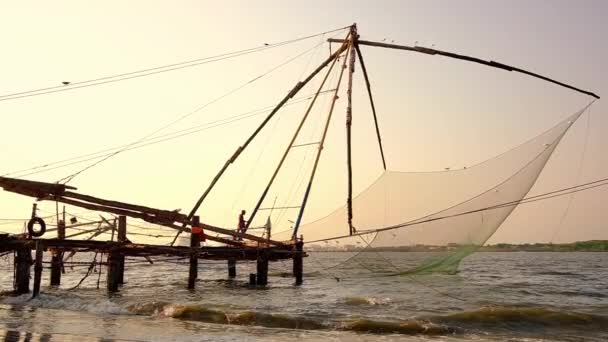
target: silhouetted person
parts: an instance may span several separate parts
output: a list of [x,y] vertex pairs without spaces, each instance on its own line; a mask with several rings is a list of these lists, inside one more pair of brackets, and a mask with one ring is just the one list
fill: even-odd
[[244,233],[246,229],[247,222],[245,219],[246,210],[242,210],[239,216],[238,228],[237,232],[242,233]]

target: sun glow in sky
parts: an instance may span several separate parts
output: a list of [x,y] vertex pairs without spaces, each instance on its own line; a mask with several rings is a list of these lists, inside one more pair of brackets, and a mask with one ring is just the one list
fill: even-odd
[[[503,3],[483,1],[312,1],[300,2],[266,1],[253,3],[246,1],[108,1],[102,2],[56,1],[51,3],[5,2],[0,5],[0,30],[2,37],[0,95],[76,82],[255,47],[340,28],[356,22],[362,39],[425,46],[490,59],[528,69],[603,95],[608,95],[605,66],[608,55],[606,40],[608,5],[605,1],[512,1]],[[219,121],[273,105],[329,55],[328,37],[346,37],[346,31],[338,31],[267,50],[161,74],[64,92],[0,102],[1,131],[0,138],[0,175],[135,142],[187,114],[182,120],[158,132],[158,136],[182,130],[206,129],[164,142],[121,153],[76,177],[72,183],[83,193],[187,213],[218,170],[263,119],[266,112],[258,111],[237,121],[216,126]],[[587,104],[592,98],[532,78],[446,58],[362,47],[373,87],[389,169],[399,171],[424,171],[462,168],[490,158],[537,135]],[[284,108],[229,170],[198,213],[203,222],[234,227],[240,209],[251,210],[269,178],[308,102],[297,102]],[[608,238],[605,188],[568,197],[519,207],[490,242],[566,241]],[[605,101],[600,99],[591,109],[592,117],[583,116],[566,136],[531,193],[538,193],[606,177],[608,173],[605,130],[608,126]],[[346,94],[341,91],[305,221],[321,217],[346,202],[346,182],[344,130]],[[382,173],[373,123],[361,72],[355,72],[353,125],[355,194],[363,190]],[[316,145],[293,151],[264,205],[292,206],[300,203]],[[0,191],[0,218],[28,218],[32,199]],[[317,142],[332,95],[322,94],[298,143]],[[96,161],[92,160],[23,177],[29,179],[54,182]],[[288,229],[297,212],[286,210],[277,219],[278,230]],[[318,77],[295,98],[313,94],[322,78]],[[21,224],[2,224],[0,231],[20,232]],[[337,69],[329,75],[327,89],[336,88]],[[42,209],[53,212],[55,203],[42,203]]]

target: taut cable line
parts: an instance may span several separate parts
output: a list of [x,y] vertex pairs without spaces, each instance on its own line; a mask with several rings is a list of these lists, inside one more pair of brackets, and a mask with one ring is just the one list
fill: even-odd
[[385,231],[409,227],[435,221],[443,220],[456,217],[492,210],[545,200],[570,194],[588,190],[608,185],[608,177],[602,179],[552,191],[528,197],[518,200],[510,201],[490,206],[449,215],[436,217],[428,219],[421,219],[376,229],[361,230],[355,234],[339,236],[328,238],[309,241],[308,243],[322,242],[336,240],[350,237],[377,233]]
[[348,27],[345,27],[316,34],[293,39],[271,44],[211,56],[175,63],[123,73],[117,74],[76,82],[72,82],[67,85],[62,85],[42,88],[2,95],[0,95],[0,101],[7,101],[21,98],[30,97],[54,93],[69,91],[77,89],[111,83],[163,73],[201,65],[224,60],[279,47],[293,43],[321,36],[330,33],[341,31]]
[[240,85],[217,97],[192,111],[187,113],[168,123],[128,145],[122,149],[112,153],[105,157],[97,161],[74,173],[59,180],[58,183],[62,182],[67,184],[77,176],[88,170],[113,157],[130,147],[139,143],[153,136],[167,128],[176,124],[209,106],[233,94],[251,84],[259,80],[286,65],[301,57],[317,48],[322,43],[320,43],[290,58],[276,66],[255,77]]
[[[56,161],[47,163],[24,169],[13,171],[0,175],[1,177],[12,176],[18,178],[49,171],[105,157],[120,149],[127,151],[159,143],[176,139],[185,136],[197,133],[209,129],[222,126],[266,113],[275,106],[267,106],[267,107],[256,109],[239,114],[208,122],[187,128],[160,135],[143,140],[138,144],[133,145],[129,144],[122,145]],[[314,94],[293,99],[284,106],[291,106],[309,100]],[[327,90],[320,93],[323,95],[327,94],[332,90]]]

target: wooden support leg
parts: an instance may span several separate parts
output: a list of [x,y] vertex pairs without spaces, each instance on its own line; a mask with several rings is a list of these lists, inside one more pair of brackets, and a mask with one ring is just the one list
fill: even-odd
[[295,279],[295,285],[301,285],[303,282],[303,241],[300,241],[296,242],[296,253],[293,258],[293,272]]
[[[118,216],[117,242],[127,242],[127,223],[126,216]],[[124,280],[125,256],[120,254],[115,255],[117,266],[117,271],[116,280],[119,285],[124,285]]]
[[194,289],[195,287],[196,282],[198,274],[198,258],[195,252],[193,252],[193,253],[190,257],[190,265],[188,283],[188,289]]
[[236,259],[228,259],[228,272],[229,278],[235,278],[237,274],[236,269]]
[[261,285],[263,286],[267,285],[268,281],[268,257],[267,252],[263,250],[258,257],[257,262],[257,285]]
[[[196,250],[196,248],[200,247],[200,234],[196,234],[192,233],[191,236],[191,242],[190,246],[192,247],[190,258],[190,265],[188,283],[188,289],[194,289],[196,282],[198,274],[198,253]],[[200,223],[198,216],[193,216],[193,225],[196,226]]]
[[118,267],[117,274],[117,280],[116,280],[119,285],[123,285],[124,283],[125,256],[121,254],[120,254],[116,256],[117,260],[117,269]]
[[34,268],[34,281],[32,298],[37,298],[40,292],[41,283],[41,279],[43,268],[42,262],[44,249],[43,243],[39,240],[37,240],[36,243],[35,265]]
[[50,285],[53,286],[59,286],[61,282],[63,252],[58,250],[52,250],[51,266]]
[[[56,249],[52,251],[51,265],[50,286],[59,286],[61,282],[61,275],[64,271],[63,266],[63,250]],[[57,232],[57,236],[59,240],[65,240],[65,208],[64,206],[63,220],[58,220]]]
[[21,248],[16,251],[15,262],[16,270],[14,282],[14,287],[15,293],[19,295],[22,294],[29,293],[30,270],[32,262],[31,252],[30,248]]
[[114,293],[118,291],[118,287],[119,285],[118,281],[119,279],[118,275],[120,268],[119,253],[117,252],[111,251],[108,256],[107,263],[108,261],[107,270],[107,289],[109,293]]

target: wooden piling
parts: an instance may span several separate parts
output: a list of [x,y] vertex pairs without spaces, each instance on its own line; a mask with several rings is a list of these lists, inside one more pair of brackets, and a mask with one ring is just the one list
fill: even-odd
[[255,286],[257,282],[256,279],[256,274],[254,273],[250,273],[249,278],[249,285],[251,286]]
[[[190,265],[188,283],[188,289],[194,289],[196,282],[198,274],[198,252],[194,249],[200,247],[200,235],[198,232],[198,230],[192,229],[190,244],[191,249],[192,247],[190,258]],[[198,216],[193,216],[193,228],[197,228],[200,223],[200,220]]]
[[[120,285],[124,284],[124,264],[125,258],[122,253],[114,250],[109,251],[107,261],[107,273],[106,277],[107,289],[109,293],[117,292]],[[117,241],[123,243],[127,241],[126,234],[126,229],[127,225],[126,216],[119,216],[118,218]]]
[[[59,249],[52,250],[51,265],[50,286],[59,286],[61,282],[62,265],[63,255],[63,251]],[[61,240],[65,239],[65,220],[59,220],[58,222],[57,231],[58,239]]]
[[106,274],[107,291],[110,293],[114,293],[118,291],[119,284],[118,280],[118,273],[120,269],[120,261],[118,257],[120,253],[112,251],[108,254],[107,265],[107,276]]
[[[119,216],[118,218],[117,241],[123,243],[127,242],[127,223],[126,216]],[[117,276],[117,283],[120,285],[124,284],[124,278],[125,258],[123,254],[118,254],[114,256],[117,258],[117,269],[118,267],[116,278]]]
[[32,259],[30,247],[24,247],[16,250],[15,261],[15,267],[16,269],[14,283],[14,290],[17,295],[24,294],[29,292],[30,272],[32,261]]
[[228,265],[228,272],[229,278],[235,278],[237,274],[236,269],[236,259],[228,259],[227,263]]
[[295,246],[296,250],[296,254],[293,257],[293,272],[295,279],[295,285],[301,285],[303,282],[303,240],[302,238],[296,242]]
[[34,282],[33,289],[32,298],[37,298],[40,292],[41,279],[43,268],[42,262],[43,257],[44,247],[42,240],[36,240],[35,266],[34,267]]
[[268,254],[266,250],[261,250],[258,256],[257,263],[257,285],[261,285],[263,286],[267,285],[268,281]]

